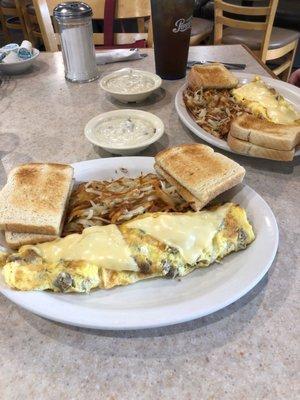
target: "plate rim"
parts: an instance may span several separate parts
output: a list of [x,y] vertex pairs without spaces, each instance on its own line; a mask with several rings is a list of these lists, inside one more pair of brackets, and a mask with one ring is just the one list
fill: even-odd
[[[46,311],[36,309],[35,304],[25,302],[25,306],[21,299],[24,295],[29,297],[39,295],[38,297],[43,297],[49,295],[49,292],[19,292],[0,285],[0,292],[11,301],[23,308],[41,317],[61,323],[84,328],[103,330],[128,330],[149,329],[178,324],[197,319],[222,309],[233,303],[242,297],[257,285],[259,281],[263,278],[271,266],[277,253],[279,238],[279,233],[276,219],[272,210],[266,201],[252,188],[244,184],[243,189],[248,190],[259,200],[268,211],[268,215],[271,219],[274,237],[274,243],[272,250],[268,256],[268,261],[254,280],[253,280],[241,290],[237,291],[234,296],[230,296],[224,301],[208,309],[203,312],[186,313],[182,317],[177,317],[176,312],[163,320],[159,319],[153,322],[144,321],[139,324],[134,324],[128,323],[124,325],[120,325],[117,320],[112,323],[112,321],[99,323],[85,322],[83,318],[74,320],[70,313],[63,317],[63,318],[52,313],[46,307]],[[107,162],[108,161],[114,164],[116,162],[129,162],[126,160],[137,161],[143,161],[150,164],[153,169],[154,157],[132,156],[134,157],[112,157],[99,159],[87,160],[71,164],[75,168],[88,168],[95,163]],[[72,307],[85,309],[85,307],[77,304],[73,305],[66,302],[65,307],[71,309]],[[57,298],[51,296],[51,302],[60,305],[62,301]],[[176,304],[165,306],[160,306],[168,309],[178,307]],[[184,303],[191,303],[191,301],[184,301],[179,304],[184,305]],[[145,167],[141,166],[141,170],[149,168],[147,164]],[[193,298],[193,302],[197,303],[197,298]],[[116,314],[110,310],[108,313]]]
[[23,65],[29,64],[32,62],[39,56],[40,52],[38,49],[34,48],[33,47],[33,51],[34,53],[31,58],[22,60],[23,61],[18,61],[10,63],[0,63],[0,69],[8,69],[11,67],[20,66],[20,65],[25,66]]
[[[187,81],[177,90],[175,97],[175,107],[177,114],[183,125],[189,129],[192,133],[204,141],[216,147],[231,153],[246,157],[255,158],[259,158],[251,155],[242,154],[238,153],[233,150],[228,146],[227,141],[217,138],[207,132],[196,123],[186,108],[183,104],[182,96],[183,92],[187,86]],[[260,76],[263,80],[266,79],[269,83],[276,82],[276,86],[283,86],[287,87],[293,91],[299,98],[300,103],[300,90],[294,86],[286,82],[281,81],[267,76],[262,76],[258,74],[254,74],[241,72],[235,72],[234,74],[241,79],[252,79],[256,77],[256,76]],[[294,157],[300,156],[300,145],[296,148]]]
[[[107,148],[119,150],[132,150],[140,148],[144,146],[148,146],[159,140],[165,132],[165,125],[161,118],[154,114],[150,112],[137,109],[123,108],[101,113],[95,116],[89,120],[86,124],[84,128],[84,134],[87,139],[88,140],[95,145],[103,148]],[[156,130],[154,135],[150,138],[140,143],[133,145],[121,146],[117,147],[113,144],[108,145],[103,143],[99,140],[97,141],[95,130],[97,123],[114,116],[123,116],[130,114],[135,116],[143,118],[148,121],[151,121]]]

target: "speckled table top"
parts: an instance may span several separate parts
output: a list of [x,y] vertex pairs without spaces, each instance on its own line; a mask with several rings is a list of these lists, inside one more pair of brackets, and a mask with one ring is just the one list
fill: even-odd
[[[300,397],[299,374],[299,285],[299,238],[300,234],[299,211],[299,158],[288,164],[236,156],[232,156],[247,169],[246,183],[256,190],[270,205],[277,219],[280,232],[280,242],[278,254],[269,272],[257,286],[244,297],[230,306],[209,316],[187,323],[159,329],[121,332],[88,330],[66,326],[46,320],[22,309],[0,295],[0,400],[97,399],[123,400],[146,399],[214,399],[218,400],[267,399],[295,399]],[[7,171],[17,164],[29,161],[46,161],[71,162],[109,156],[93,147],[84,137],[83,128],[87,121],[98,113],[124,107],[113,101],[100,90],[99,81],[81,85],[65,82],[61,54],[42,53],[31,72],[10,78],[1,76],[0,97],[0,182],[4,183]],[[161,116],[166,126],[166,135],[156,144],[147,149],[142,155],[153,155],[159,150],[169,145],[198,141],[179,121],[174,105],[174,96],[183,81],[163,82],[163,89],[139,107]],[[249,73],[268,74],[241,46],[193,47],[191,57],[208,58],[223,61],[245,62]],[[149,57],[139,61],[101,66],[103,73],[128,66],[154,71],[153,53],[148,49]]]

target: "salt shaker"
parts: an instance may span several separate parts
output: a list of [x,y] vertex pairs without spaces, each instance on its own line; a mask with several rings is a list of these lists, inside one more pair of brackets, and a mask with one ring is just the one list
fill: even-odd
[[99,77],[99,73],[96,65],[95,52],[93,42],[92,19],[92,11],[91,7],[84,3],[75,1],[58,4],[53,10],[53,14],[58,24],[61,41],[61,46],[65,69],[65,76],[67,80],[80,83],[93,81]]

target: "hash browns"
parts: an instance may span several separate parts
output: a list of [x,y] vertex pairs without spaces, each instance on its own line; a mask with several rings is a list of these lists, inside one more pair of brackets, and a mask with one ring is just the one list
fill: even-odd
[[244,106],[236,102],[229,89],[205,89],[201,88],[198,90],[194,91],[187,87],[183,95],[184,102],[188,110],[192,115],[199,126],[214,136],[218,138],[226,140],[229,132],[231,123],[234,118],[244,113],[250,113],[250,110]]
[[161,180],[154,174],[148,174],[133,178],[124,177],[110,181],[93,181],[79,184],[74,190],[70,199],[63,234],[65,236],[74,233],[81,233],[84,228],[96,225],[119,224],[145,212],[168,212],[166,211],[181,212],[191,208],[189,204],[177,193],[175,188],[166,182]]

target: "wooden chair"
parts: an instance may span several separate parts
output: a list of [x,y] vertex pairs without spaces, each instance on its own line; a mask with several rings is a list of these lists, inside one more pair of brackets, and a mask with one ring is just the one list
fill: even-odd
[[11,40],[9,32],[7,28],[6,23],[5,17],[2,12],[1,7],[0,8],[0,18],[1,28],[0,32],[1,32],[4,38],[5,44],[9,42]]
[[[144,31],[145,27],[145,20],[150,18],[151,13],[150,0],[118,0],[115,14],[115,18],[119,20],[135,18],[138,22],[138,29],[143,32],[131,33],[118,33],[114,34],[114,38],[115,44],[121,45],[122,44],[134,43],[135,41],[145,39],[150,47],[152,44],[152,35]],[[55,6],[61,2],[58,0],[33,0],[34,7],[39,25],[40,30],[46,50],[53,52],[58,51],[59,47],[59,35],[54,30],[51,18]],[[93,19],[104,20],[104,12],[105,0],[88,0],[84,2],[92,8],[93,12]],[[104,37],[103,33],[93,33],[94,45],[104,45]],[[151,31],[151,23],[149,23],[149,31]]]
[[29,39],[32,43],[34,47],[38,47],[43,44],[43,40],[39,25],[32,0],[22,0],[22,10],[29,38]]
[[[245,44],[258,55],[264,63],[276,60],[276,64],[281,63],[272,71],[277,75],[282,75],[282,80],[288,80],[292,67],[297,47],[299,36],[298,32],[280,28],[273,27],[274,20],[278,4],[278,0],[255,0],[255,6],[244,6],[232,4],[228,1],[220,0],[215,0],[215,31],[214,44]],[[245,16],[246,20],[234,19],[233,16]],[[224,17],[224,12],[228,14]],[[250,20],[256,18],[256,21]],[[223,29],[224,25],[227,28]],[[249,1],[248,3],[254,3]]]
[[8,29],[13,29],[22,31],[24,39],[28,39],[28,35],[24,18],[22,10],[22,0],[0,0],[0,8],[1,12],[0,14],[1,22],[3,30],[5,36],[5,40],[10,41],[12,40]]
[[203,18],[195,17],[193,17],[192,20],[191,36],[190,41],[190,46],[194,46],[198,45],[210,37],[213,31],[214,27],[213,21],[208,20]]

